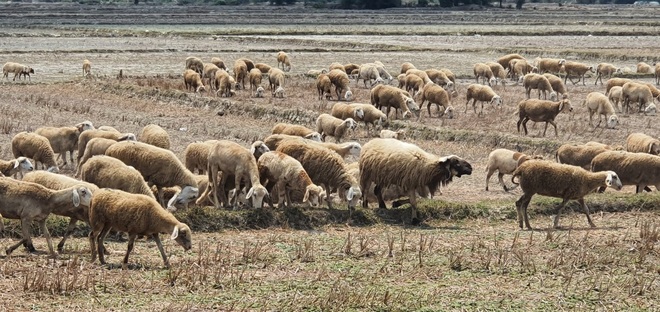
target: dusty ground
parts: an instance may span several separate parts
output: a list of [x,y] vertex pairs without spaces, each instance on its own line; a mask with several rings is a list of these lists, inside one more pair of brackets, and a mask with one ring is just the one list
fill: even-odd
[[[436,199],[484,206],[507,215],[520,192],[504,193],[492,177],[490,192],[484,192],[486,156],[493,148],[519,146],[526,152],[543,154],[550,159],[560,143],[595,141],[622,145],[629,133],[642,131],[654,136],[660,135],[657,117],[635,114],[621,115],[621,124],[615,130],[591,127],[582,101],[589,92],[605,90],[588,77],[585,86],[567,83],[574,112],[558,116],[558,138],[551,127],[543,139],[543,124],[535,125],[526,138],[516,132],[516,104],[525,97],[522,86],[494,87],[506,104],[501,109],[485,106],[486,117],[477,117],[471,109],[464,113],[465,90],[471,82],[471,65],[515,52],[532,59],[538,56],[555,56],[595,65],[603,60],[631,70],[639,60],[651,63],[658,54],[659,23],[653,18],[654,9],[615,9],[607,6],[581,11],[576,7],[539,6],[539,10],[471,12],[395,10],[373,13],[370,23],[358,20],[362,12],[345,11],[345,19],[337,19],[332,11],[279,10],[265,19],[258,8],[225,10],[217,8],[142,8],[129,11],[108,6],[96,11],[84,6],[6,5],[0,9],[6,15],[0,41],[0,61],[18,61],[36,68],[31,83],[5,81],[0,86],[0,159],[11,159],[10,139],[17,133],[46,125],[66,125],[84,120],[136,133],[146,124],[157,123],[170,132],[174,152],[180,156],[188,142],[210,139],[232,139],[245,144],[265,137],[276,122],[297,122],[311,127],[316,116],[333,105],[317,101],[313,78],[303,77],[308,70],[327,67],[331,62],[360,63],[380,60],[395,77],[402,62],[410,61],[420,68],[447,67],[459,75],[458,98],[452,101],[459,114],[454,120],[427,117],[421,121],[398,121],[393,126],[409,129],[409,140],[438,155],[458,154],[473,164],[474,174],[454,180]],[[490,217],[462,220],[428,220],[426,228],[412,229],[398,226],[352,227],[340,223],[310,231],[275,229],[196,234],[194,251],[187,253],[168,241],[167,250],[172,256],[173,270],[164,270],[154,243],[139,242],[130,259],[131,271],[116,270],[126,243],[111,243],[110,270],[89,263],[87,238],[74,238],[68,250],[57,261],[19,251],[0,261],[3,289],[0,304],[14,310],[43,309],[212,310],[363,310],[478,310],[619,309],[658,310],[660,262],[658,258],[657,210],[641,212],[594,214],[597,230],[586,230],[583,214],[565,214],[561,222],[571,230],[518,232],[513,220]],[[293,64],[285,99],[254,99],[245,90],[229,100],[185,93],[180,76],[186,56],[220,57],[230,64],[240,56],[275,66],[275,53],[282,48],[290,52]],[[86,58],[93,62],[93,78],[82,79],[80,63]],[[351,83],[358,102],[369,102],[369,90]],[[621,194],[609,194],[613,205],[634,196],[629,186]],[[552,223],[545,214],[531,220],[542,229]],[[362,128],[352,138],[361,143],[368,141]],[[111,11],[122,13],[110,20],[97,13]],[[36,238],[37,249],[47,250],[43,238]],[[640,202],[657,200],[657,194],[640,197]],[[121,81],[114,79],[120,69],[129,77]],[[14,239],[2,238],[0,244],[6,246]],[[652,83],[650,75],[637,78]],[[536,205],[556,204],[551,199]]]

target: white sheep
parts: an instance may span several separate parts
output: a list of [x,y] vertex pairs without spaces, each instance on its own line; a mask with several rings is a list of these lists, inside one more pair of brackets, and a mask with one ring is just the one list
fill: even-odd
[[284,98],[285,96],[285,91],[283,87],[282,86],[278,86],[273,93],[273,97],[276,98]]
[[320,201],[324,200],[326,194],[323,188],[314,184],[300,162],[292,157],[277,151],[273,151],[263,154],[260,158],[257,163],[262,184],[265,185],[270,194],[275,186],[278,192],[278,208],[291,206],[293,202],[292,192],[300,192],[304,194],[301,202],[307,203],[313,207],[317,207]]
[[494,172],[498,170],[498,182],[502,185],[505,192],[515,189],[516,185],[510,188],[507,187],[503,180],[504,174],[512,174],[519,165],[528,160],[541,158],[538,156],[530,156],[523,153],[513,151],[506,149],[500,148],[494,150],[489,154],[486,169],[487,173],[486,178],[486,186],[485,190],[489,191],[489,181]]
[[293,135],[298,136],[317,141],[323,141],[320,133],[300,125],[289,124],[285,123],[277,123],[272,129],[272,134],[282,134]]
[[8,62],[4,64],[3,69],[3,77],[7,79],[8,81],[8,76],[9,72],[14,74],[13,80],[14,82],[17,76],[18,76],[20,81],[20,76],[24,74],[28,77],[30,77],[29,73],[34,73],[34,71],[31,67],[21,64],[13,62]]
[[618,116],[617,116],[613,106],[610,102],[607,96],[599,92],[592,92],[587,95],[583,104],[587,109],[589,113],[589,117],[590,125],[594,126],[593,125],[592,120],[593,114],[597,114],[599,119],[598,123],[596,127],[600,126],[602,121],[600,117],[605,116],[607,127],[611,129],[615,128],[618,123]]
[[391,138],[399,140],[403,140],[405,137],[405,130],[401,129],[402,130],[395,131],[384,129],[380,131],[379,137],[382,138]]
[[0,172],[3,176],[7,177],[14,176],[20,174],[22,177],[25,172],[33,171],[34,168],[31,162],[25,157],[19,157],[8,161],[0,160]]
[[161,127],[155,124],[150,124],[143,127],[137,136],[138,141],[158,147],[165,149],[170,149],[170,137],[168,133]]
[[627,137],[626,142],[626,151],[630,152],[641,153],[646,153],[654,155],[660,155],[660,139],[655,138],[643,133],[632,133]]
[[355,120],[349,117],[344,120],[334,117],[329,114],[322,114],[316,119],[316,123],[317,131],[322,135],[322,141],[325,141],[325,137],[329,135],[330,136],[334,137],[336,142],[340,142],[342,138],[346,135],[347,130],[354,130],[357,126]]
[[386,116],[389,116],[391,107],[395,109],[395,118],[399,109],[402,109],[402,116],[404,119],[413,114],[413,111],[417,112],[419,108],[412,98],[404,94],[403,91],[392,86],[380,84],[373,88],[370,94],[371,104],[380,110],[383,106],[387,107]]
[[503,103],[501,97],[494,92],[490,86],[488,86],[477,84],[471,84],[467,89],[466,98],[467,100],[466,105],[465,112],[467,112],[469,102],[472,100],[473,101],[472,106],[476,115],[476,105],[477,101],[481,102],[481,108],[479,116],[483,115],[483,103],[487,102],[496,107],[501,108]]
[[171,234],[170,238],[175,241],[187,251],[192,248],[192,232],[187,225],[178,221],[170,212],[163,210],[155,199],[144,195],[127,193],[119,190],[102,189],[94,194],[94,199],[90,207],[90,223],[91,231],[89,235],[90,247],[92,256],[90,260],[94,263],[97,253],[101,264],[105,264],[103,245],[105,238],[111,229],[128,233],[129,238],[127,251],[123,259],[122,268],[127,268],[129,256],[133,248],[135,240],[138,235],[150,236],[156,243],[166,267],[170,266],[168,259],[159,236],[160,233]]
[[519,112],[518,110],[519,119],[517,123],[517,130],[520,132],[521,123],[527,136],[528,132],[526,125],[529,120],[536,122],[545,122],[545,126],[543,134],[544,137],[547,130],[548,123],[552,124],[555,130],[555,135],[558,136],[556,123],[554,121],[558,114],[564,111],[568,110],[569,112],[573,110],[570,101],[567,99],[556,102],[533,99],[528,99],[520,102],[518,106]]
[[288,54],[283,51],[279,51],[277,54],[278,69],[281,63],[282,66],[282,70],[287,71],[287,72],[291,70],[291,66],[290,59],[288,55]]
[[[416,198],[418,189],[424,190],[423,196],[432,195],[437,191],[441,184],[449,183],[454,176],[471,175],[472,167],[468,162],[457,156],[440,157],[429,153],[415,145],[394,139],[386,139],[376,138],[366,143],[363,147],[359,162],[360,178],[360,188],[366,190],[370,188],[372,184],[376,185],[376,193],[380,208],[387,208],[379,190],[392,186],[398,186],[405,192],[407,192],[411,206],[412,223],[416,224],[420,222],[417,216],[417,205]],[[368,208],[368,199],[364,195],[361,202],[364,208]]]
[[19,246],[24,245],[29,252],[36,252],[31,239],[31,230],[30,226],[33,221],[37,221],[41,231],[46,238],[49,250],[52,256],[56,256],[52,243],[51,237],[46,225],[46,219],[53,210],[66,209],[72,205],[77,207],[81,205],[86,206],[90,205],[92,194],[90,190],[82,185],[79,185],[61,190],[55,191],[35,183],[21,181],[8,178],[0,178],[0,215],[5,218],[21,220],[22,238],[19,242],[5,249],[8,256]]
[[350,81],[347,74],[343,71],[336,69],[330,71],[327,75],[331,82],[335,86],[335,90],[338,100],[351,101],[353,94],[351,90],[349,85]]
[[532,73],[528,73],[523,78],[523,85],[526,90],[526,98],[530,100],[530,94],[532,89],[538,89],[538,98],[541,99],[541,92],[543,92],[544,99],[547,99],[547,93],[551,93],[554,92],[551,85],[549,81],[545,76],[538,74]]
[[30,158],[35,161],[35,166],[37,169],[40,162],[46,167],[48,171],[55,172],[60,172],[56,162],[53,150],[47,138],[44,137],[35,133],[27,132],[20,132],[13,137],[11,141],[13,157],[17,158],[22,156]]
[[[623,185],[636,185],[636,193],[640,193],[648,186],[655,186],[657,192],[660,190],[660,157],[643,153],[634,153],[622,151],[608,151],[595,156],[591,163],[591,171],[597,171],[610,170],[617,173]],[[603,188],[598,191],[603,191]]]
[[73,154],[78,146],[78,140],[81,133],[87,130],[93,130],[94,128],[93,124],[89,121],[85,121],[70,127],[41,127],[34,131],[37,134],[47,138],[54,152],[59,154],[58,158],[63,159],[63,166],[67,165],[66,153],[69,152],[69,158],[74,166],[75,164]]
[[[569,200],[578,200],[584,211],[590,226],[595,227],[591,219],[588,208],[584,201],[584,197],[600,187],[611,187],[617,190],[622,189],[622,184],[617,174],[613,171],[590,172],[579,167],[540,160],[531,160],[523,163],[513,172],[512,183],[519,184],[524,193],[516,202],[519,228],[523,229],[523,220],[527,229],[532,229],[529,223],[527,209],[532,197],[536,194],[564,199],[558,207],[554,221],[554,227],[559,228],[559,218],[561,210]],[[514,182],[515,177],[519,179],[518,183]]]

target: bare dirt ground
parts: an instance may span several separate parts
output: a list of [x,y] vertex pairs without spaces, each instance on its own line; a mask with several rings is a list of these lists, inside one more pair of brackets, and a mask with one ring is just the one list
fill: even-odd
[[[523,87],[513,84],[493,87],[504,100],[503,108],[484,106],[485,117],[479,117],[470,109],[465,113],[465,89],[473,82],[471,64],[493,60],[506,53],[521,53],[527,57],[561,57],[594,65],[606,61],[632,71],[639,60],[652,64],[659,52],[657,9],[607,6],[585,7],[538,6],[537,10],[442,11],[405,9],[366,13],[371,19],[361,20],[365,12],[292,9],[246,8],[196,7],[105,7],[28,5],[1,5],[0,60],[20,62],[36,68],[31,82],[3,80],[0,89],[0,159],[12,159],[10,140],[16,133],[44,126],[64,126],[84,120],[134,133],[149,123],[157,123],[170,132],[174,152],[180,157],[188,142],[211,139],[232,139],[246,145],[268,135],[276,122],[293,122],[313,127],[315,117],[333,104],[318,102],[313,78],[303,76],[308,70],[325,68],[332,62],[360,64],[380,60],[395,77],[402,62],[410,61],[420,68],[449,68],[458,75],[457,118],[450,120],[426,116],[423,120],[394,121],[392,127],[408,129],[408,140],[437,155],[457,154],[471,162],[474,174],[457,179],[425,206],[443,202],[487,207],[491,212],[484,217],[453,220],[430,219],[422,229],[391,225],[356,227],[341,223],[302,232],[285,227],[245,231],[225,229],[218,233],[196,233],[193,251],[187,254],[169,241],[166,245],[174,268],[164,271],[154,242],[139,242],[130,258],[131,270],[118,270],[126,243],[110,242],[109,269],[88,261],[89,249],[86,237],[76,237],[57,261],[22,251],[0,260],[1,287],[0,304],[8,309],[237,310],[553,310],[561,309],[658,310],[660,262],[658,255],[657,209],[629,212],[595,212],[596,230],[585,229],[584,215],[567,213],[561,220],[568,230],[519,232],[510,216],[520,191],[504,192],[492,177],[490,193],[484,191],[486,158],[495,147],[518,148],[550,158],[561,143],[592,141],[623,145],[628,134],[641,131],[654,136],[660,135],[657,117],[638,114],[620,115],[621,124],[615,129],[593,128],[582,102],[588,92],[605,90],[589,76],[585,85],[567,83],[574,112],[558,116],[558,137],[551,127],[542,138],[543,124],[533,125],[527,138],[516,131],[516,105],[525,96]],[[230,100],[184,92],[181,76],[186,56],[196,55],[207,61],[216,55],[231,65],[239,56],[276,66],[275,52],[286,49],[293,59],[285,99],[255,99],[245,90]],[[599,201],[599,206],[631,205],[631,197],[641,207],[657,201],[657,195],[633,195],[634,189],[626,186],[621,194],[590,195],[586,201]],[[369,103],[369,89],[351,83],[357,101]],[[534,216],[532,224],[544,230],[552,223],[546,214]],[[93,78],[81,76],[81,62],[86,58],[93,62]],[[558,204],[555,200],[537,199],[531,210]],[[362,127],[351,138],[363,144],[368,140]],[[37,249],[46,250],[44,238],[36,238]],[[654,82],[648,74],[634,79]],[[4,237],[0,243],[7,246],[14,238]],[[128,78],[115,79],[120,69]]]

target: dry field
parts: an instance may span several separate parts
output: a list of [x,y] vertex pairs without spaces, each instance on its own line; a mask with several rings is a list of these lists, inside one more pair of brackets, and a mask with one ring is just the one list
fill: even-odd
[[[474,171],[442,189],[443,194],[421,202],[422,227],[408,227],[409,209],[357,210],[352,217],[343,208],[310,210],[298,207],[280,211],[217,211],[207,206],[176,213],[195,230],[193,251],[186,253],[169,241],[165,244],[173,269],[164,270],[154,242],[138,241],[129,261],[130,270],[118,269],[127,243],[111,241],[108,268],[89,262],[89,246],[84,225],[57,260],[19,250],[0,259],[0,306],[6,310],[396,310],[660,310],[659,193],[635,195],[632,187],[587,197],[597,229],[590,229],[575,203],[564,209],[561,231],[548,228],[559,200],[537,196],[530,207],[535,231],[518,231],[514,203],[521,191],[504,192],[492,177],[489,192],[484,191],[486,158],[493,148],[517,148],[553,159],[556,148],[566,142],[598,141],[621,145],[632,131],[660,136],[658,117],[634,113],[620,116],[621,124],[615,129],[592,128],[582,101],[590,91],[604,91],[604,86],[594,86],[594,77],[587,77],[586,86],[567,84],[574,111],[557,117],[558,137],[551,127],[543,138],[543,124],[531,125],[529,137],[516,132],[516,105],[524,96],[523,86],[494,87],[504,100],[503,108],[484,106],[485,116],[479,117],[464,105],[473,63],[493,60],[506,53],[520,53],[528,57],[560,57],[595,65],[606,61],[632,71],[639,60],[651,64],[660,57],[658,9],[605,6],[584,7],[539,5],[526,10],[452,11],[402,9],[373,12],[312,10],[300,8],[148,7],[98,7],[46,4],[1,4],[0,62],[17,61],[36,68],[31,82],[3,80],[0,86],[0,159],[12,159],[10,140],[17,133],[46,125],[59,126],[86,120],[134,133],[149,123],[157,123],[170,132],[174,152],[180,157],[188,142],[211,139],[231,139],[246,145],[269,134],[275,122],[299,123],[312,127],[316,116],[333,104],[318,101],[313,78],[305,77],[307,70],[327,67],[331,62],[362,63],[380,60],[395,77],[402,62],[410,61],[420,68],[447,67],[459,75],[456,119],[426,117],[423,121],[393,121],[392,128],[406,128],[410,141],[437,155],[457,154],[472,163]],[[286,49],[293,59],[285,99],[253,99],[246,90],[229,99],[185,93],[181,76],[186,56],[219,57],[229,64],[241,56],[276,66],[275,52]],[[0,244],[7,247],[20,233],[17,220],[4,220],[7,229]],[[351,83],[358,102],[369,102],[369,90]],[[92,78],[82,78],[80,65],[85,58],[92,60]],[[64,220],[52,217],[51,232],[61,236]],[[362,127],[351,138],[362,143],[369,141]],[[47,250],[44,238],[35,239],[37,250]],[[652,76],[625,74],[639,80],[653,82]],[[115,79],[120,69],[127,78]]]

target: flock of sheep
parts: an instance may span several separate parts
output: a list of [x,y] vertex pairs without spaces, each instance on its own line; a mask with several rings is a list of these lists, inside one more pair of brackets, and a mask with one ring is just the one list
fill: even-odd
[[[170,266],[158,235],[164,232],[187,250],[191,248],[191,230],[170,213],[191,203],[236,208],[240,205],[261,208],[266,204],[273,208],[300,203],[316,207],[325,201],[332,208],[334,195],[352,211],[361,199],[363,208],[375,200],[380,208],[386,208],[386,201],[399,199],[392,206],[410,203],[412,224],[418,224],[416,197],[431,197],[455,178],[472,174],[472,165],[457,155],[437,156],[404,141],[406,132],[386,130],[389,118],[421,118],[425,102],[429,116],[434,103],[440,116],[453,117],[456,77],[447,69],[418,70],[412,63],[403,63],[396,87],[388,84],[394,80],[380,61],[361,65],[332,63],[327,69],[307,73],[316,77],[319,99],[324,101],[335,96],[337,100],[329,112],[318,115],[315,130],[299,125],[282,123],[274,125],[271,135],[246,147],[228,140],[213,140],[191,143],[185,148],[183,162],[171,152],[168,132],[156,125],[148,125],[137,134],[121,132],[109,126],[95,128],[89,120],[69,127],[43,127],[32,133],[20,132],[12,140],[13,161],[0,161],[0,213],[2,217],[22,220],[23,239],[6,250],[8,254],[21,245],[33,252],[29,224],[38,221],[46,238],[51,255],[56,255],[45,222],[50,213],[71,218],[67,231],[56,249],[62,250],[77,221],[87,222],[91,226],[90,245],[93,260],[97,257],[104,264],[104,239],[111,229],[129,234],[128,249],[123,261],[125,267],[137,235],[151,236],[156,241],[166,266]],[[599,188],[636,185],[639,193],[649,186],[660,187],[660,140],[641,133],[628,136],[625,149],[593,142],[583,145],[566,144],[558,150],[556,156],[558,163],[503,149],[494,150],[488,157],[486,184],[496,170],[505,192],[519,185],[524,193],[516,203],[519,226],[530,228],[526,210],[534,194],[563,198],[559,211],[568,200],[578,200],[583,207],[590,225],[594,226],[583,197]],[[470,102],[477,114],[477,102],[486,102],[500,106],[503,99],[490,87],[510,80],[522,83],[529,98],[520,102],[518,128],[531,120],[556,126],[554,119],[560,112],[572,109],[565,86],[566,79],[584,80],[585,72],[594,71],[592,67],[564,60],[538,59],[534,64],[513,53],[494,62],[475,64],[474,70],[476,82],[467,88],[466,112]],[[207,91],[228,97],[245,88],[245,80],[249,81],[251,95],[264,97],[261,79],[267,77],[272,97],[283,97],[287,71],[292,67],[287,53],[278,52],[276,68],[244,58],[236,60],[231,75],[222,60],[216,58],[206,64],[196,57],[187,58],[183,76],[186,88],[195,92]],[[653,101],[660,93],[653,85],[615,78],[607,81],[607,95],[590,94],[584,102],[592,114],[605,115],[608,127],[616,124],[615,106],[610,101],[615,97],[624,109],[637,102],[640,111],[653,112]],[[370,104],[352,103],[351,78],[370,89]],[[378,136],[361,145],[356,142],[342,142],[351,131],[356,131],[358,122],[363,122],[369,135]],[[20,77],[29,67],[8,62],[2,70]],[[601,80],[617,71],[612,65],[600,64],[595,71]],[[54,154],[59,154],[61,165],[75,169],[76,179],[59,174],[60,165]],[[503,178],[504,174],[512,174],[513,187],[506,187]],[[83,75],[91,74],[91,62],[84,60]],[[539,99],[529,99],[532,89],[537,89]],[[547,72],[565,74],[564,81]],[[541,93],[549,95],[551,100],[540,100]],[[358,158],[357,162],[347,163],[345,158]],[[660,65],[655,66],[656,77],[660,76]],[[326,142],[327,137],[333,137],[336,143]],[[553,226],[558,226],[559,210]]]

